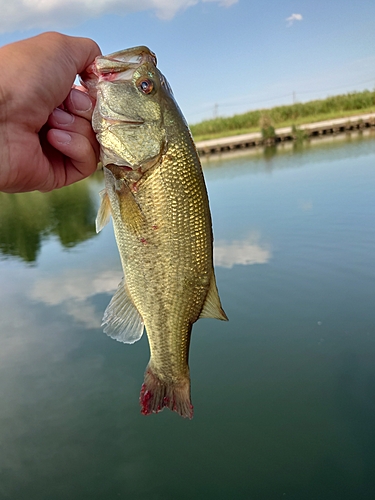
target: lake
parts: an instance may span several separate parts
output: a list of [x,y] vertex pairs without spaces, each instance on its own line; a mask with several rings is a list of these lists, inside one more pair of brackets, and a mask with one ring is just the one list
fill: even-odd
[[141,415],[138,399],[149,354],[146,336],[132,346],[113,341],[101,331],[101,316],[123,275],[111,224],[96,236],[94,222],[102,182],[101,173],[82,183],[48,194],[32,193],[0,196],[0,499],[56,500],[137,499],[255,499],[332,500],[375,499],[375,133],[353,135],[341,140],[275,148],[207,161],[204,165],[214,225],[216,274],[222,302],[230,322],[201,319],[193,328],[190,356],[194,418],[190,422],[167,410],[147,417]]

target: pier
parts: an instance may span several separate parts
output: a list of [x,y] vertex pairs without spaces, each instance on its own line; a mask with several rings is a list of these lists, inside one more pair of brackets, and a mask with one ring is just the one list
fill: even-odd
[[296,140],[299,134],[303,134],[306,139],[333,134],[343,133],[375,127],[375,113],[359,115],[349,117],[341,118],[301,125],[297,127],[297,132],[291,127],[286,127],[275,129],[275,135],[270,138],[264,138],[261,132],[257,132],[196,142],[196,145],[199,155],[203,156],[241,149],[251,148],[259,146],[265,146],[283,142]]

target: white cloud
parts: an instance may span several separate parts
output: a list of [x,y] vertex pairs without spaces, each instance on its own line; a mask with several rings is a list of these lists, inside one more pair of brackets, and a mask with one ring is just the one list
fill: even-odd
[[229,6],[233,5],[239,1],[237,0],[203,0],[203,2],[209,2],[218,1],[220,5],[226,7],[231,7]]
[[215,242],[214,249],[214,257],[215,265],[219,267],[231,268],[237,264],[243,265],[264,264],[268,262],[272,257],[272,253],[268,245],[262,244],[259,241],[259,234],[254,233],[244,240],[236,240],[228,242],[218,240]]
[[[105,14],[114,13],[120,15],[124,15],[131,12],[153,10],[160,19],[170,19],[179,11],[197,4],[200,0],[83,0],[0,0],[0,32],[10,32],[15,30],[40,29],[58,29],[64,26],[70,26],[77,25],[85,20]],[[228,7],[239,0],[202,0],[218,2],[221,6]]]
[[295,14],[293,13],[292,15],[287,18],[286,17],[287,25],[288,27],[292,25],[295,21],[302,21],[303,19],[302,15],[300,14]]

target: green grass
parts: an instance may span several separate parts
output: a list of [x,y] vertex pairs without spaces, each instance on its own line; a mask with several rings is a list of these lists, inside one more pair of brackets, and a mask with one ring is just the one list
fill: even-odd
[[354,92],[342,95],[333,96],[323,100],[310,101],[306,103],[298,103],[287,106],[278,106],[273,108],[251,111],[243,114],[203,121],[190,127],[195,140],[198,141],[260,131],[263,123],[269,124],[276,128],[309,123],[336,118],[341,118],[366,113],[375,112],[375,91],[366,90],[362,92]]

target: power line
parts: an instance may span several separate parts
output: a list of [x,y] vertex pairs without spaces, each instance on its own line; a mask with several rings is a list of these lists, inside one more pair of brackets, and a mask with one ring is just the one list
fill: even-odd
[[[245,104],[249,106],[255,105],[267,102],[273,101],[290,97],[291,95],[290,93],[267,98],[250,101],[243,98],[239,101],[233,102],[214,103],[214,116],[217,117],[218,108],[233,107]],[[309,90],[293,91],[292,96],[293,103],[295,103],[297,95],[304,94],[323,93],[332,91],[337,90],[351,86],[355,86],[362,85],[370,83],[374,83],[375,87],[375,76],[368,80],[352,84],[348,84],[340,86],[332,87],[324,89]],[[194,113],[190,113],[191,116],[195,116],[202,113],[202,107],[201,107],[200,111]],[[207,109],[212,108],[213,104],[207,104],[203,106],[203,107]]]
[[308,93],[323,92],[327,92],[332,90],[336,90],[350,86],[361,85],[369,83],[374,83],[375,86],[375,77],[372,78],[372,79],[357,83],[353,84],[347,83],[349,84],[338,86],[340,87],[332,87],[328,89],[320,90],[311,90],[299,91],[296,93],[301,94]]

